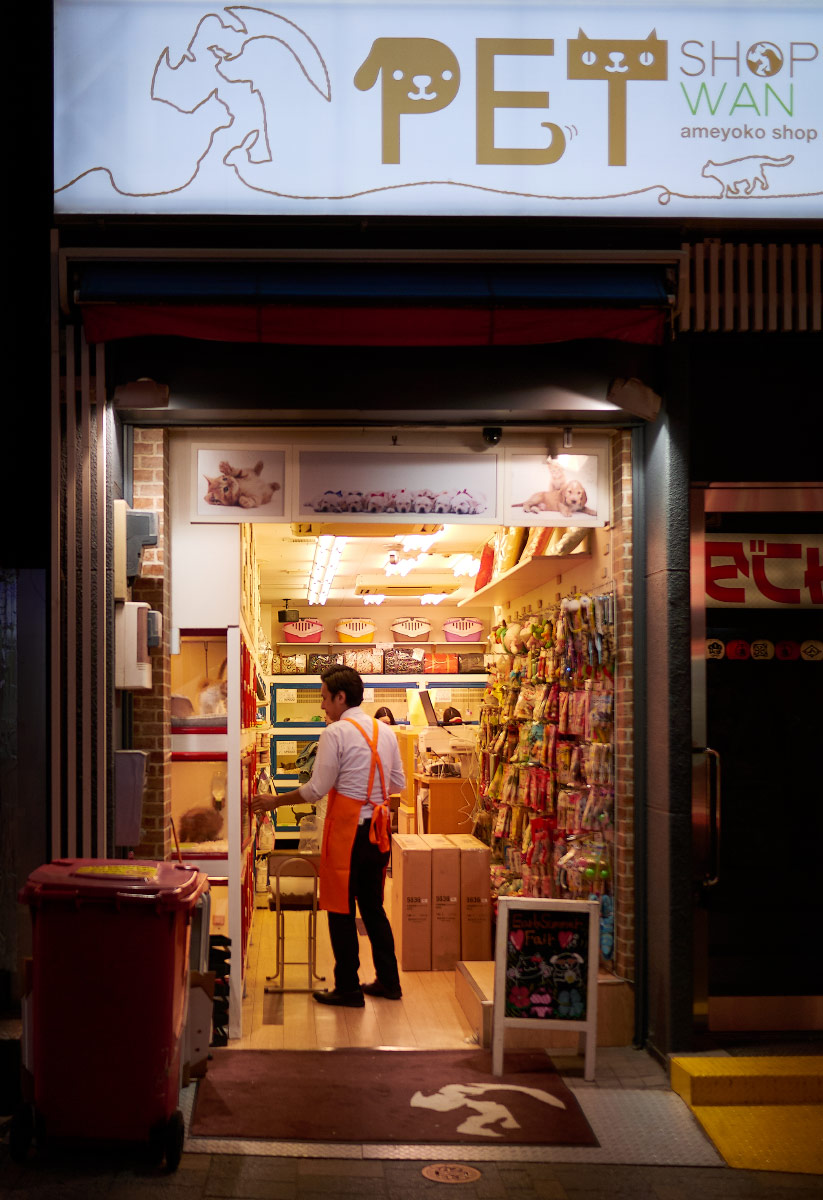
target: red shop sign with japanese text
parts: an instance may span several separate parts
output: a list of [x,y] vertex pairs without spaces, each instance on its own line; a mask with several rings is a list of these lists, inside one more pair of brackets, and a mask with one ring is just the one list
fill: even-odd
[[706,607],[754,607],[805,608],[823,606],[823,535],[772,535],[734,534],[705,538]]

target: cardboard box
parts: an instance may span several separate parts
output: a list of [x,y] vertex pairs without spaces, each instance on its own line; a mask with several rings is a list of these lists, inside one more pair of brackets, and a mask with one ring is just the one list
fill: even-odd
[[416,831],[416,814],[414,808],[401,804],[398,808],[398,815],[397,832],[400,834],[414,834]]
[[431,872],[432,854],[422,837],[415,834],[398,834],[392,838],[392,926],[395,938],[399,967],[405,971],[431,971]]
[[490,848],[471,834],[449,834],[448,838],[460,851],[461,942],[461,961],[484,961],[492,958],[491,913]]
[[431,850],[432,892],[431,910],[432,930],[432,970],[453,970],[460,959],[461,938],[460,873],[460,850],[443,834],[420,835]]

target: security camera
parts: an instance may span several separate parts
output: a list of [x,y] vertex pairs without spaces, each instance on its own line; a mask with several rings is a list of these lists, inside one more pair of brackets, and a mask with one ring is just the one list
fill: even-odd
[[484,427],[482,431],[483,440],[489,445],[496,445],[501,441],[503,432],[501,427]]

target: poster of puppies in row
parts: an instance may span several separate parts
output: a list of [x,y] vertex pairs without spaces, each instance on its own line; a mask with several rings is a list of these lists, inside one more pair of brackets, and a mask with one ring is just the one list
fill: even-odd
[[497,519],[497,455],[417,453],[351,452],[339,451],[300,451],[299,456],[299,515],[346,513],[358,519],[419,522],[420,515],[434,515],[454,523],[495,523]]
[[609,519],[609,502],[607,456],[605,450],[587,448],[585,452],[552,455],[511,452],[506,455],[503,524],[521,526],[546,525],[553,527],[576,526],[604,526]]

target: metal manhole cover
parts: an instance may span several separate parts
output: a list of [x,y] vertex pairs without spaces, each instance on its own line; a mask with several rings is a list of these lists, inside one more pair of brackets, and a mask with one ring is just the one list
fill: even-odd
[[428,1166],[422,1169],[423,1176],[433,1181],[447,1183],[465,1183],[475,1181],[481,1177],[481,1172],[473,1167],[455,1163],[444,1163]]

